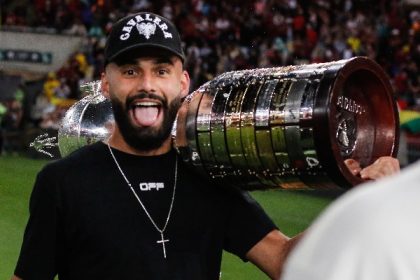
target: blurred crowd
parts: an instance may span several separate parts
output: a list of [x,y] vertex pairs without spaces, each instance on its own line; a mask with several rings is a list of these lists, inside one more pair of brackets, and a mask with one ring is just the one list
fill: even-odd
[[356,56],[367,56],[378,62],[389,74],[401,109],[420,109],[420,9],[404,5],[404,1],[390,0],[235,0],[228,1],[202,0],[177,1],[173,0],[35,0],[0,0],[2,4],[1,17],[2,28],[27,30],[28,25],[34,31],[83,36],[85,45],[58,71],[49,73],[45,78],[43,90],[34,103],[31,118],[36,120],[36,125],[54,127],[67,107],[83,96],[79,85],[99,78],[104,65],[103,49],[106,37],[113,22],[128,14],[145,10],[160,14],[172,20],[177,26],[183,38],[187,69],[191,75],[192,83],[191,90],[221,73],[233,70],[331,61]]

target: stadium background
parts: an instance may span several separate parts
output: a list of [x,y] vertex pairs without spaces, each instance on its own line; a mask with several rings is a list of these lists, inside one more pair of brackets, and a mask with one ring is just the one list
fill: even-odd
[[[0,279],[9,279],[17,256],[27,215],[28,199],[36,173],[50,158],[29,148],[29,143],[37,136],[47,132],[51,136],[56,135],[61,118],[71,104],[84,97],[79,85],[99,78],[104,63],[103,52],[105,40],[113,21],[127,14],[144,10],[162,14],[175,22],[183,38],[186,57],[186,67],[192,78],[191,91],[222,72],[234,70],[331,61],[360,55],[370,57],[379,63],[389,75],[400,110],[402,138],[399,156],[404,167],[420,157],[420,13],[420,1],[416,0],[330,0],[233,0],[229,1],[201,0],[176,1],[172,0],[151,1],[147,0],[0,0],[0,153]],[[334,197],[328,194],[269,191],[253,194],[263,205],[279,226],[288,234],[294,234],[304,229],[312,220]],[[266,279],[250,265],[243,266],[233,257],[227,255],[223,262],[222,279]],[[53,149],[52,153],[58,158],[58,151]]]

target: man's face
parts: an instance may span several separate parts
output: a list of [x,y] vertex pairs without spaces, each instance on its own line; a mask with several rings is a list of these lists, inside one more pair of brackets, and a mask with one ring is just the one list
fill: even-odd
[[117,126],[117,133],[120,133],[126,143],[133,148],[140,151],[147,151],[159,148],[163,143],[169,139],[172,126],[182,99],[188,92],[189,84],[188,74],[183,70],[181,60],[175,56],[148,56],[132,60],[128,59],[123,59],[115,63],[108,64],[102,79],[103,85],[102,89],[105,96],[111,100],[112,105]]

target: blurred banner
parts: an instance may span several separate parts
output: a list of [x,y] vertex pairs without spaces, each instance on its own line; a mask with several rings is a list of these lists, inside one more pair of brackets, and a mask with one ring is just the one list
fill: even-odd
[[81,48],[83,41],[82,37],[51,34],[46,34],[8,31],[0,31],[0,71],[9,72],[28,72],[42,74],[52,71],[56,71],[63,65],[70,55]]
[[399,114],[400,118],[400,124],[402,128],[407,130],[409,132],[415,134],[420,134],[420,112],[411,110],[401,110]]

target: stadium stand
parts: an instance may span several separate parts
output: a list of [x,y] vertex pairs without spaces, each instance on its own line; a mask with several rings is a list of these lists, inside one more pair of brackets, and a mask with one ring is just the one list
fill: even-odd
[[[179,1],[171,0],[125,0],[121,1],[109,0],[1,0],[1,32],[26,33],[54,36],[82,38],[77,50],[70,53],[58,69],[43,70],[42,76],[19,72],[28,82],[44,84],[43,90],[30,94],[30,101],[24,104],[35,108],[35,115],[24,114],[23,123],[37,126],[47,123],[54,129],[60,116],[74,101],[82,97],[79,87],[81,83],[99,78],[104,64],[103,51],[105,38],[113,21],[127,14],[145,10],[161,14],[173,20],[179,29],[185,43],[186,67],[192,77],[192,90],[220,73],[232,70],[330,61],[355,56],[367,56],[378,62],[389,74],[401,110],[420,110],[420,22],[419,1],[380,0],[376,1],[358,0],[311,1],[307,0],[234,0],[230,1],[200,0]],[[26,59],[43,57],[48,61],[48,54],[35,49],[33,53],[15,54]],[[413,142],[406,147],[419,147],[419,135],[411,133],[406,139]],[[7,59],[7,52],[0,39],[0,61]],[[2,66],[3,76],[10,72]],[[51,82],[51,76],[55,76],[55,80]]]

